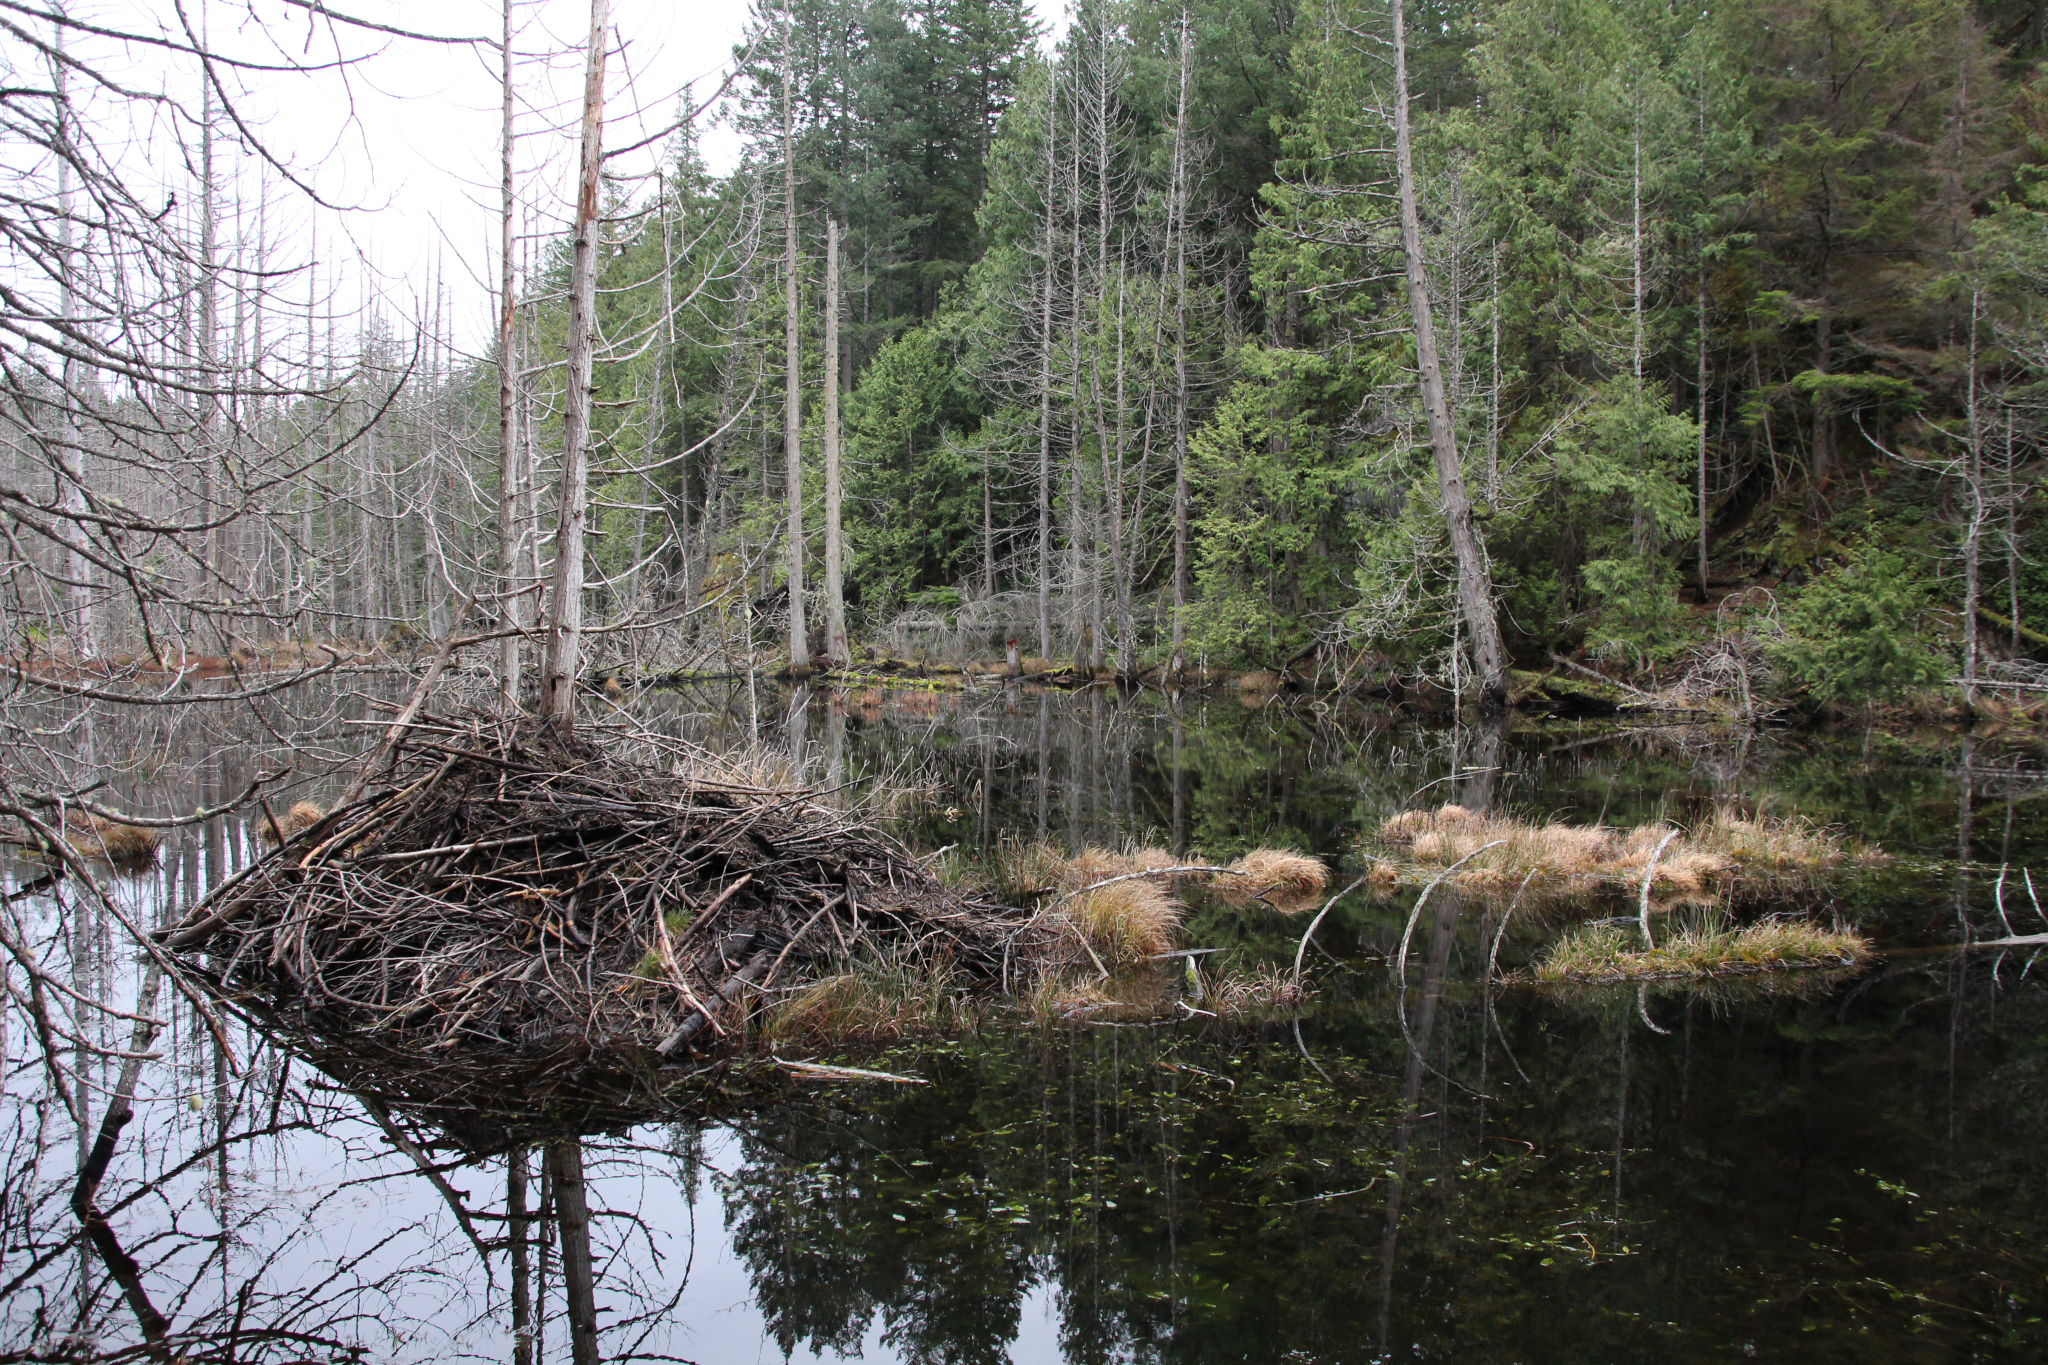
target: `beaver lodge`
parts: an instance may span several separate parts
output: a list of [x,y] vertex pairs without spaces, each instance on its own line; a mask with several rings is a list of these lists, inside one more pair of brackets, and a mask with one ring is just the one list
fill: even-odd
[[414,720],[379,789],[285,832],[281,847],[222,885],[161,937],[227,1000],[287,1037],[337,1077],[431,1109],[591,1102],[594,1094],[628,1105],[661,1089],[661,1068],[699,1062],[727,1048],[743,1028],[741,996],[814,978],[824,965],[863,957],[933,968],[968,982],[998,980],[1007,960],[1030,963],[1059,956],[1057,926],[945,884],[884,833],[805,794],[626,763],[539,724],[478,715]]
[[[1170,949],[1181,911],[1163,885],[1194,873],[1216,880],[1224,902],[1295,912],[1324,887],[1323,864],[1296,854],[1257,849],[1227,869],[1177,865],[1159,850],[1046,859],[1050,883],[1018,909],[941,877],[872,823],[803,792],[752,785],[714,767],[681,773],[624,761],[541,723],[478,713],[414,719],[375,789],[328,812],[304,805],[268,825],[278,847],[217,889],[158,937],[218,994],[347,1084],[428,1113],[480,1146],[549,1114],[630,1119],[686,1077],[721,1084],[719,1063],[741,1053],[754,997],[812,1006],[850,982],[902,980],[924,995],[1029,994]],[[769,1015],[769,1040],[807,1032]],[[918,1011],[937,1019],[959,1014],[939,1000]]]

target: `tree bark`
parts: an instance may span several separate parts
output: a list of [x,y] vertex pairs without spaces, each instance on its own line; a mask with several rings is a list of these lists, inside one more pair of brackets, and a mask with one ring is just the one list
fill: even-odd
[[[1172,235],[1174,252],[1175,380],[1175,420],[1173,520],[1173,614],[1168,676],[1183,671],[1185,618],[1188,602],[1189,498],[1188,494],[1189,398],[1187,351],[1187,158],[1188,100],[1192,45],[1191,18],[1184,9],[1181,18],[1178,89],[1174,138],[1169,231]],[[1405,119],[1405,82],[1403,88]]]
[[[60,431],[54,441],[62,507],[69,520],[61,533],[67,547],[65,573],[65,630],[75,659],[95,659],[99,651],[93,617],[94,565],[88,551],[84,421],[82,408],[87,400],[87,376],[74,348],[68,348],[62,367]],[[74,195],[67,66],[62,60],[52,62],[58,154],[59,254],[60,313],[68,325],[77,326],[75,287],[76,258],[73,237]],[[58,24],[52,42],[61,60],[67,29]]]
[[801,429],[801,352],[793,113],[791,104],[789,59],[785,51],[781,87],[784,152],[783,190],[785,229],[784,285],[785,291],[785,389],[784,444],[788,529],[789,669],[800,676],[810,670],[804,603],[804,552]]
[[[497,519],[503,625],[527,626],[527,600],[521,592],[519,557],[521,453],[518,432],[515,265],[514,102],[512,39],[513,0],[502,0],[501,55],[501,193],[498,370],[500,456]],[[503,706],[516,709],[522,678],[522,639],[510,633],[502,641],[499,679]]]
[[582,119],[580,171],[570,284],[561,486],[543,680],[543,710],[565,734],[574,725],[576,683],[579,675],[589,441],[593,394],[593,362],[596,339],[595,294],[608,0],[592,0]]
[[1038,653],[1043,659],[1052,655],[1051,607],[1052,555],[1051,507],[1051,379],[1056,258],[1055,250],[1057,175],[1057,65],[1048,65],[1042,293],[1039,335],[1039,452],[1037,486],[1038,512]]
[[528,1195],[528,1148],[523,1144],[513,1148],[507,1158],[507,1232],[509,1243],[511,1287],[511,1321],[514,1343],[513,1365],[532,1365],[534,1353],[531,1282],[529,1264]]
[[850,657],[846,628],[843,583],[842,507],[839,393],[839,322],[841,307],[839,280],[839,223],[828,219],[824,343],[824,427],[825,497],[826,655],[833,665],[845,665]]
[[1979,610],[1982,527],[1986,518],[1977,368],[1981,309],[1981,292],[1973,287],[1970,304],[1966,414],[1968,447],[1965,453],[1965,478],[1968,501],[1968,521],[1964,541],[1964,577],[1962,682],[1966,706],[1975,707],[1979,666]]
[[561,1245],[566,1314],[569,1322],[573,1365],[600,1365],[587,1199],[580,1138],[569,1138],[550,1143],[548,1149]]
[[1460,600],[1469,632],[1473,669],[1479,689],[1482,712],[1497,712],[1505,708],[1505,654],[1498,625],[1489,565],[1474,523],[1444,389],[1421,242],[1411,140],[1403,0],[1390,0],[1395,70],[1394,107],[1401,238],[1409,306],[1415,335],[1421,394],[1430,437],[1443,516],[1457,568]]

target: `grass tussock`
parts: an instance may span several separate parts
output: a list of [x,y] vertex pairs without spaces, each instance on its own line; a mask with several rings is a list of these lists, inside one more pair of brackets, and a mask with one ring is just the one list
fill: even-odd
[[1256,1017],[1270,1013],[1295,1009],[1306,1002],[1314,993],[1311,986],[1285,969],[1269,965],[1251,972],[1226,977],[1211,987],[1206,1005],[1221,1018]]
[[1094,887],[1063,902],[1057,913],[1107,967],[1132,963],[1171,950],[1179,926],[1181,907],[1159,884],[1147,878]]
[[1232,905],[1247,905],[1257,898],[1284,914],[1297,914],[1317,906],[1328,883],[1328,868],[1320,859],[1288,850],[1258,847],[1230,864],[1228,870],[1244,875],[1215,877],[1212,883],[1219,898]]
[[894,961],[864,964],[851,971],[819,980],[778,1002],[769,1012],[764,1031],[770,1043],[826,1047],[854,1043],[879,1043],[965,1031],[977,1023],[973,1005],[947,970]]
[[1558,884],[1639,883],[1655,858],[1652,892],[1664,897],[1698,895],[1722,878],[1736,874],[1777,877],[1823,870],[1848,861],[1852,852],[1834,834],[1793,818],[1745,817],[1724,809],[1666,842],[1671,826],[1650,823],[1630,829],[1528,822],[1448,804],[1436,810],[1403,812],[1381,824],[1380,839],[1391,846],[1404,846],[1415,864],[1439,868],[1465,862],[1454,879],[1463,888],[1486,890],[1513,888],[1530,877],[1550,890]]
[[1768,919],[1740,928],[1706,926],[1673,931],[1657,948],[1644,948],[1634,930],[1599,924],[1561,937],[1538,962],[1532,976],[1543,983],[1701,979],[1715,976],[1861,965],[1871,954],[1871,944],[1850,930],[1825,928],[1797,919]]
[[105,861],[117,870],[126,872],[144,870],[155,864],[161,843],[160,835],[154,830],[115,821],[73,810],[66,810],[61,829],[66,842],[80,855]]
[[284,839],[289,840],[326,816],[325,809],[312,801],[301,801],[293,804],[282,819],[276,822],[276,828],[268,817],[256,821],[259,840],[268,847],[276,847],[280,844],[279,833],[280,828]]
[[1168,850],[1155,847],[1134,847],[1118,852],[1090,846],[1067,861],[1059,877],[1060,885],[1066,890],[1076,890],[1113,877],[1155,873],[1165,880],[1177,880],[1198,874],[1180,873],[1167,878],[1167,869],[1202,865],[1199,858],[1178,859]]

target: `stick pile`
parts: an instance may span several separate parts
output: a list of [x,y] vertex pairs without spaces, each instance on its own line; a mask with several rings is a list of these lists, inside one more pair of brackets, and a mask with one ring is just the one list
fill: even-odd
[[478,715],[416,719],[379,790],[323,816],[208,897],[162,938],[229,998],[308,1047],[317,1060],[406,1073],[400,1088],[439,1103],[605,1071],[649,1078],[657,1066],[715,1055],[737,1037],[745,995],[816,974],[819,966],[867,953],[947,962],[972,977],[994,978],[1022,916],[948,888],[883,833],[806,795],[628,765],[544,726]]

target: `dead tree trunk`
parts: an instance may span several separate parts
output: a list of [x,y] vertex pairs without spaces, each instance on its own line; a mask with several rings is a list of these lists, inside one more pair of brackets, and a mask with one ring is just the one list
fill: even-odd
[[793,117],[790,92],[789,58],[785,52],[781,93],[784,146],[783,186],[785,230],[784,284],[785,288],[785,391],[784,446],[788,519],[789,668],[799,677],[810,670],[804,603],[804,554],[801,432],[801,353]]
[[573,727],[576,683],[579,674],[589,436],[593,394],[593,360],[596,341],[595,294],[608,0],[592,0],[581,136],[580,172],[570,282],[561,490],[548,614],[543,681],[543,712],[564,732]]
[[1444,389],[1421,240],[1411,141],[1403,0],[1390,0],[1394,57],[1394,115],[1401,240],[1409,305],[1415,337],[1420,387],[1431,443],[1442,511],[1457,568],[1460,601],[1471,638],[1472,664],[1484,712],[1497,712],[1505,707],[1505,654],[1499,630],[1488,562],[1474,523]]
[[826,655],[833,665],[844,665],[850,657],[846,628],[843,586],[842,501],[840,457],[839,368],[839,318],[841,306],[839,283],[839,224],[828,219],[825,288],[824,361],[824,425],[825,499]]
[[512,1332],[514,1337],[512,1365],[532,1365],[534,1353],[534,1330],[532,1308],[532,1289],[529,1265],[528,1168],[528,1148],[521,1145],[512,1149],[507,1158],[507,1233],[510,1255]]
[[[516,311],[514,248],[515,189],[514,180],[514,102],[512,36],[512,0],[502,0],[501,80],[502,84],[500,280],[498,358],[498,389],[500,452],[497,522],[500,568],[501,626],[527,625],[527,601],[521,592],[519,565],[521,451],[518,438]],[[522,640],[514,633],[503,639],[500,669],[501,697],[506,708],[516,707],[521,682]]]
[[1187,344],[1187,165],[1188,99],[1192,44],[1191,18],[1184,10],[1181,19],[1178,92],[1173,153],[1170,222],[1174,253],[1175,397],[1173,531],[1173,614],[1168,672],[1171,677],[1183,670],[1184,633],[1188,593],[1189,507],[1187,470],[1189,443],[1189,394]]
[[1052,656],[1051,606],[1052,556],[1051,505],[1051,402],[1053,327],[1056,258],[1055,253],[1057,174],[1057,65],[1048,67],[1044,205],[1044,227],[1041,313],[1039,330],[1038,419],[1039,453],[1037,487],[1038,511],[1038,626],[1040,658]]
[[566,1314],[570,1328],[572,1365],[600,1365],[587,1196],[580,1139],[570,1138],[549,1143],[548,1150],[561,1246]]

